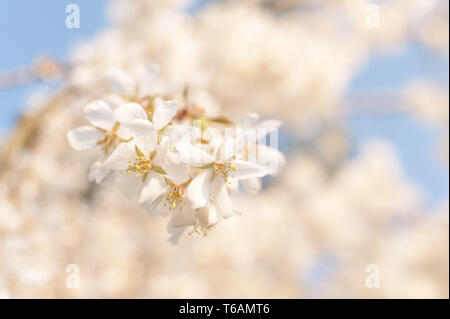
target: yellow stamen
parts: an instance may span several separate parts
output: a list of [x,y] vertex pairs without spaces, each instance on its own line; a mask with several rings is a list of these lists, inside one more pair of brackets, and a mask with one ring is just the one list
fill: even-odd
[[128,174],[134,173],[136,177],[140,177],[144,176],[144,174],[149,172],[151,170],[152,164],[152,160],[144,156],[134,156],[134,159],[129,161],[128,169],[127,170]]
[[231,184],[231,178],[234,177],[231,173],[232,171],[236,171],[237,169],[236,167],[231,164],[231,162],[227,162],[221,163],[214,162],[213,164],[214,170],[214,172],[216,176],[220,175],[224,180],[224,184],[225,183]]
[[185,187],[183,185],[179,185],[175,184],[169,180],[167,179],[166,178],[166,182],[169,186],[169,190],[167,191],[165,200],[164,205],[165,206],[169,207],[170,210],[174,209],[178,207],[181,211],[186,204],[184,190]]

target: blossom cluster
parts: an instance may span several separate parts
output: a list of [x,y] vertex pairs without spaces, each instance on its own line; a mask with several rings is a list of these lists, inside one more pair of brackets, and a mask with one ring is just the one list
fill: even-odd
[[83,110],[91,126],[82,126],[67,132],[67,138],[72,147],[77,150],[98,149],[101,154],[89,171],[89,181],[100,183],[112,172],[114,181],[123,193],[135,200],[153,215],[170,216],[168,227],[171,242],[176,243],[187,227],[192,227],[191,233],[206,235],[209,230],[223,219],[231,217],[235,211],[229,195],[238,190],[239,180],[248,192],[255,193],[261,188],[260,178],[270,174],[275,176],[284,162],[284,157],[277,149],[277,130],[281,123],[276,120],[261,120],[257,114],[249,112],[238,125],[225,117],[209,116],[201,106],[189,103],[187,88],[184,93],[182,102],[157,92],[158,68],[146,65],[129,75],[119,68],[110,69],[106,75],[105,82],[113,94],[108,95],[108,101],[99,99],[88,104]]

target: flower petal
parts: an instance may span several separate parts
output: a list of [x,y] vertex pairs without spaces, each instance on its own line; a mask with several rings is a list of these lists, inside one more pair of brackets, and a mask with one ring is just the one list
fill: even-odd
[[146,185],[142,189],[138,201],[139,205],[144,206],[150,211],[154,210],[159,203],[158,199],[162,199],[165,189],[164,185],[164,181],[160,178],[158,174],[150,173],[148,177],[148,181]]
[[215,159],[210,155],[203,151],[199,148],[189,143],[180,143],[176,145],[176,149],[179,154],[182,161],[186,164],[192,166],[196,166],[200,167],[212,163]]
[[258,156],[257,155],[256,163],[260,166],[265,168],[268,174],[273,175],[277,175],[285,165],[286,161],[284,155],[276,149],[268,146],[264,144],[259,144],[253,149],[250,148],[248,151],[257,152]]
[[152,123],[147,120],[140,119],[136,119],[131,122],[128,126],[131,133],[138,148],[147,156],[154,150],[157,144],[157,134],[154,128]]
[[193,209],[197,209],[197,208],[206,206],[209,201],[210,189],[211,185],[212,171],[210,170],[205,170],[193,179],[189,185],[186,190],[186,195],[188,199],[191,203]]
[[240,180],[252,178],[259,178],[264,176],[268,174],[268,172],[266,168],[262,166],[250,162],[248,161],[236,160],[232,162],[232,164],[235,169],[233,172],[233,178]]
[[101,100],[95,100],[87,105],[84,109],[85,116],[90,123],[95,126],[106,130],[110,130],[114,125],[115,121],[112,110],[108,104]]
[[181,210],[177,209],[173,210],[173,212],[172,217],[170,222],[172,227],[178,228],[180,227],[184,227],[194,225],[196,222],[195,213],[193,209],[188,205],[185,205]]
[[176,100],[164,101],[159,99],[155,101],[156,107],[152,117],[152,121],[156,129],[159,130],[169,124],[172,119],[176,114],[178,110],[178,103]]
[[226,183],[224,183],[223,179],[219,178],[218,179],[217,175],[212,184],[211,193],[212,200],[215,207],[219,215],[225,218],[230,217],[233,213],[232,203],[229,194],[227,190]]
[[93,127],[87,126],[83,126],[72,130],[67,133],[67,138],[71,146],[76,150],[84,150],[93,148],[97,146],[97,143],[103,136],[102,132],[97,129]]
[[95,181],[97,184],[101,183],[103,179],[107,176],[110,171],[110,170],[103,167],[103,163],[101,160],[97,160],[97,161],[93,163],[89,171],[88,179],[90,183],[91,182]]
[[114,183],[123,194],[130,199],[134,199],[138,197],[142,188],[142,179],[137,177],[133,175],[128,174],[124,171],[125,172],[116,172],[114,175]]
[[129,142],[131,143],[121,143],[112,153],[104,163],[103,166],[106,169],[121,170],[126,171],[128,167],[129,160],[133,158],[136,154],[135,147],[135,143]]
[[126,125],[132,122],[133,120],[140,119],[146,120],[147,116],[142,106],[136,103],[125,103],[117,108],[114,112],[114,119],[122,124]]
[[244,188],[249,194],[253,194],[254,195],[259,193],[262,188],[262,184],[260,179],[256,178],[251,178],[242,181],[242,184]]
[[217,209],[212,205],[208,205],[205,207],[201,207],[196,210],[198,221],[202,227],[207,228],[209,228],[217,224],[222,218],[218,214]]
[[165,163],[165,168],[167,173],[166,177],[170,180],[176,184],[182,184],[189,179],[189,167],[180,160],[179,154],[168,153]]
[[160,142],[156,149],[156,154],[154,158],[153,159],[153,163],[156,165],[164,168],[167,155],[169,151],[169,140],[167,137],[163,137]]
[[120,69],[115,67],[109,69],[106,74],[105,78],[105,82],[109,89],[113,92],[119,95],[124,96],[129,96],[133,95],[136,88],[135,81],[123,71]]
[[142,96],[146,96],[153,95],[155,92],[157,82],[159,77],[160,71],[159,66],[149,63],[145,63],[147,64],[142,65],[137,69],[135,73],[136,73],[135,77],[139,86],[139,94]]

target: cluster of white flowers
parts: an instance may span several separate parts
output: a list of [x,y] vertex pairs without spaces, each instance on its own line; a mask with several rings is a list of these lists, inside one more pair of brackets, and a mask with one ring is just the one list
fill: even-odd
[[[257,114],[250,113],[237,126],[225,117],[210,117],[202,107],[189,103],[187,88],[182,103],[154,92],[158,76],[158,68],[145,66],[130,74],[116,68],[108,71],[105,82],[114,94],[114,104],[99,99],[90,103],[84,108],[85,116],[92,126],[81,126],[68,132],[67,137],[72,147],[77,150],[98,149],[102,154],[92,166],[89,175],[90,182],[101,183],[110,172],[114,172],[114,181],[128,197],[135,199],[153,215],[170,216],[168,230],[172,235],[169,241],[176,243],[185,229],[192,226],[192,233],[207,235],[208,230],[220,221],[233,215],[234,211],[229,195],[238,189],[238,182],[242,181],[243,187],[253,194],[261,188],[260,178],[270,174],[276,174],[285,157],[276,149],[277,130],[281,123],[275,120],[261,120]],[[269,134],[271,147],[265,144]]]

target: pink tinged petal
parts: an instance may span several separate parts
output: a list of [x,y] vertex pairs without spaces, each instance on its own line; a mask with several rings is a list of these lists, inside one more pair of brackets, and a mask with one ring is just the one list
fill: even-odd
[[172,213],[171,226],[175,228],[191,226],[195,224],[196,222],[195,213],[193,209],[188,205],[185,205],[181,210],[177,209],[173,210]]
[[247,179],[242,181],[242,184],[246,192],[247,192],[254,195],[259,193],[262,188],[262,184],[260,179],[254,178],[250,178],[252,179]]
[[128,174],[125,172],[116,172],[114,176],[114,183],[123,194],[130,199],[134,199],[138,197],[140,192],[142,188],[142,179],[137,177],[133,175]]
[[256,164],[246,161],[238,160],[236,160],[232,162],[232,166],[234,167],[233,173],[232,171],[232,176],[238,180],[240,180],[252,178],[259,178],[264,176],[268,174],[268,172],[266,168]]
[[156,130],[159,130],[169,124],[172,119],[176,114],[178,110],[178,103],[176,100],[166,101],[159,100],[155,101],[156,107],[152,117],[152,121],[155,126]]
[[216,176],[212,185],[211,194],[211,198],[219,216],[226,218],[230,217],[233,213],[232,203],[227,189],[226,183],[224,183],[223,179]]
[[106,130],[110,130],[114,125],[115,121],[112,110],[108,104],[101,100],[95,100],[94,102],[90,103],[84,108],[84,112],[87,119],[92,125]]
[[105,78],[105,82],[109,89],[113,92],[119,95],[124,96],[130,96],[135,93],[136,85],[132,78],[120,69],[118,68],[110,68],[107,72]]
[[186,195],[191,204],[193,209],[195,209],[206,206],[209,202],[210,190],[212,178],[212,174],[211,170],[205,170],[193,179],[189,185],[186,190]]
[[211,163],[215,160],[213,157],[199,148],[189,143],[179,143],[176,147],[177,152],[180,154],[180,157],[183,162],[191,166],[196,166],[200,167]]
[[94,181],[98,184],[102,182],[105,177],[107,176],[110,171],[110,170],[103,167],[103,163],[101,161],[97,161],[92,164],[92,165],[89,171],[89,175],[88,176],[89,182],[93,182]]
[[157,199],[162,199],[165,189],[164,185],[164,181],[160,178],[158,174],[150,173],[148,177],[148,183],[143,187],[139,196],[138,201],[139,205],[144,206],[151,210],[155,209],[160,202],[161,201]]
[[167,173],[166,176],[167,178],[176,184],[182,184],[189,179],[189,167],[181,161],[178,154],[168,153],[165,163],[164,167]]
[[130,123],[134,120],[139,119],[146,120],[147,116],[142,106],[136,103],[127,103],[122,105],[117,108],[116,109],[113,114],[116,121],[120,122],[122,124],[126,125]]
[[116,170],[120,170],[127,171],[129,160],[132,160],[136,154],[135,147],[135,143],[129,142],[131,143],[121,143],[104,162],[103,167],[109,169]]
[[67,134],[67,138],[70,144],[74,149],[78,150],[82,150],[91,149],[97,146],[97,142],[103,137],[103,134],[97,129],[93,127],[87,126],[82,126],[68,132]]
[[155,148],[157,144],[157,134],[154,128],[152,123],[147,120],[137,119],[131,122],[128,127],[133,136],[135,142],[138,148],[142,151],[144,155],[149,156],[150,154]]

